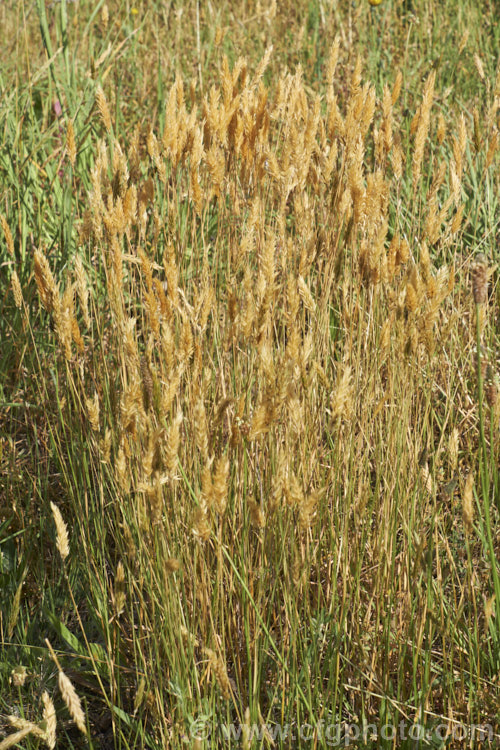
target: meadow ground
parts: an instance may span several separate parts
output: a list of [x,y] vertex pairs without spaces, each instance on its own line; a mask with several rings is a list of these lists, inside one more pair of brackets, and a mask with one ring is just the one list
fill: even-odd
[[0,125],[0,746],[76,748],[285,747],[499,747],[500,629],[499,329],[500,25],[494,0],[421,0],[270,2],[5,0],[0,6]]

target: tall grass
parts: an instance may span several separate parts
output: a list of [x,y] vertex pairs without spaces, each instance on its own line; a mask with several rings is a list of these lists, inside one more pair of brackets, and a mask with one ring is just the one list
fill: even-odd
[[[349,725],[423,725],[430,746],[443,746],[442,725],[454,739],[456,728],[489,724],[488,743],[498,741],[500,642],[498,408],[495,257],[475,258],[477,249],[490,254],[498,227],[498,77],[474,63],[481,90],[472,110],[446,102],[438,67],[409,89],[407,70],[372,83],[365,78],[354,40],[336,38],[320,57],[323,4],[295,20],[318,39],[297,56],[305,64],[287,68],[285,50],[263,46],[260,59],[225,54],[223,25],[209,45],[198,5],[164,9],[170,20],[188,8],[197,22],[184,41],[201,64],[177,74],[171,85],[156,77],[159,109],[139,114],[125,128],[119,99],[112,103],[104,76],[80,90],[66,3],[57,16],[63,56],[49,63],[47,83],[65,109],[46,129],[36,153],[56,147],[57,159],[41,174],[35,163],[30,193],[37,207],[23,199],[17,207],[40,222],[30,249],[25,220],[2,219],[9,276],[5,398],[2,426],[1,573],[7,594],[0,621],[2,707],[14,731],[0,743],[3,749],[23,739],[53,746],[132,747],[222,746],[221,725],[233,722],[243,733],[233,746],[263,746],[270,738],[252,736],[252,726],[289,729],[279,746],[298,746],[298,732],[307,724],[317,746],[328,746],[321,727],[339,725],[344,745]],[[128,6],[123,14],[101,5],[101,36],[112,39],[113,12],[125,25],[141,22]],[[51,32],[43,4],[36,7],[49,62]],[[270,10],[256,12],[273,34],[280,23]],[[362,38],[365,30],[346,8],[350,31]],[[372,746],[395,747],[396,740],[377,737]],[[43,220],[46,205],[58,230],[49,230]],[[17,126],[12,108],[4,120],[6,131]],[[3,203],[14,200],[13,174]],[[143,38],[124,26],[128,43]]]

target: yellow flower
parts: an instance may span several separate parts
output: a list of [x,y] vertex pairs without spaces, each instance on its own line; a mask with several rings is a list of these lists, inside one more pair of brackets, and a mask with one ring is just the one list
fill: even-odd
[[370,5],[373,6],[377,6],[381,4],[382,2],[382,0],[369,0]]

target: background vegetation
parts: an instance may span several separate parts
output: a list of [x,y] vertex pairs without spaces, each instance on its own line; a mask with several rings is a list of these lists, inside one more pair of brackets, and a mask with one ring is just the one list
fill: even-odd
[[[298,727],[311,724],[310,747],[329,746],[320,726],[415,723],[428,730],[423,746],[481,746],[478,737],[457,739],[460,726],[491,725],[484,747],[498,744],[500,684],[498,305],[500,70],[498,8],[486,0],[384,0],[380,5],[340,0],[297,2],[56,2],[7,0],[1,4],[0,264],[0,746],[123,748],[299,746]],[[405,746],[404,741],[365,737],[365,747]],[[242,737],[222,738],[219,725],[234,722]]]

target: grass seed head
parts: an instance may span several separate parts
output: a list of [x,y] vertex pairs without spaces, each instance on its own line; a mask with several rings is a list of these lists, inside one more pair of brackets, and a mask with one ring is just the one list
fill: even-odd
[[208,657],[210,666],[215,676],[217,682],[221,691],[222,697],[227,701],[231,696],[231,683],[227,673],[226,667],[222,659],[212,650],[208,648],[204,648],[204,654]]
[[99,84],[96,91],[96,100],[100,117],[103,124],[108,134],[112,132],[112,123],[111,116],[109,108],[108,103],[103,90]]
[[100,427],[99,422],[99,400],[97,392],[92,399],[87,399],[86,404],[87,412],[89,420],[94,431],[98,432]]
[[86,735],[87,731],[84,712],[83,711],[80,700],[71,682],[64,672],[60,669],[58,681],[62,697],[72,718],[80,731]]
[[249,499],[249,511],[250,521],[252,525],[258,529],[262,529],[266,527],[266,522],[265,515],[259,503],[258,503],[253,499]]
[[10,725],[17,729],[21,730],[28,729],[30,733],[37,737],[37,738],[45,740],[45,731],[35,723],[26,720],[20,717],[11,715],[7,717]]
[[7,250],[12,257],[14,257],[14,243],[11,231],[6,219],[3,215],[0,215],[0,223],[2,227],[4,234],[7,246]]
[[13,599],[7,624],[7,639],[10,639],[12,636],[17,623],[19,617],[20,607],[22,592],[24,582],[25,581],[21,580],[17,587],[16,592]]
[[477,52],[475,52],[474,55],[474,63],[479,76],[482,81],[485,82],[486,78],[484,68],[482,61]]
[[53,502],[50,503],[56,528],[56,533],[57,537],[56,542],[57,548],[64,563],[69,554],[69,539],[66,525],[59,509]]
[[42,695],[43,709],[43,719],[45,723],[45,742],[50,750],[54,749],[56,745],[56,731],[57,723],[55,707],[50,697],[46,691],[43,691]]
[[489,381],[485,387],[485,394],[488,405],[493,412],[495,410],[498,402],[498,394],[499,390],[498,387],[498,383],[496,379]]
[[47,259],[43,253],[35,249],[34,259],[35,279],[41,300],[44,307],[49,314],[60,311],[60,304],[59,291],[53,276]]
[[195,513],[193,520],[192,527],[193,534],[202,541],[207,541],[210,539],[211,529],[206,510],[205,508],[200,507]]
[[165,571],[170,575],[178,571],[181,566],[179,560],[173,557],[170,557],[165,560]]
[[12,747],[18,747],[20,742],[32,732],[29,726],[22,729],[17,732],[13,733],[0,742],[0,750],[7,750]]
[[485,255],[481,253],[476,257],[472,272],[472,284],[473,296],[475,304],[483,304],[487,301],[488,281],[489,277],[488,270],[488,261]]
[[23,297],[20,283],[19,278],[15,269],[12,274],[11,281],[11,287],[14,299],[15,304],[18,309],[21,309],[23,305]]
[[412,178],[413,190],[415,193],[420,177],[425,145],[428,133],[430,120],[430,115],[434,94],[434,89],[436,73],[434,69],[430,74],[425,84],[422,103],[420,109],[418,124],[416,127],[416,133],[412,164]]
[[124,611],[126,600],[126,593],[125,570],[122,561],[119,561],[115,577],[113,594],[115,613],[118,618]]

